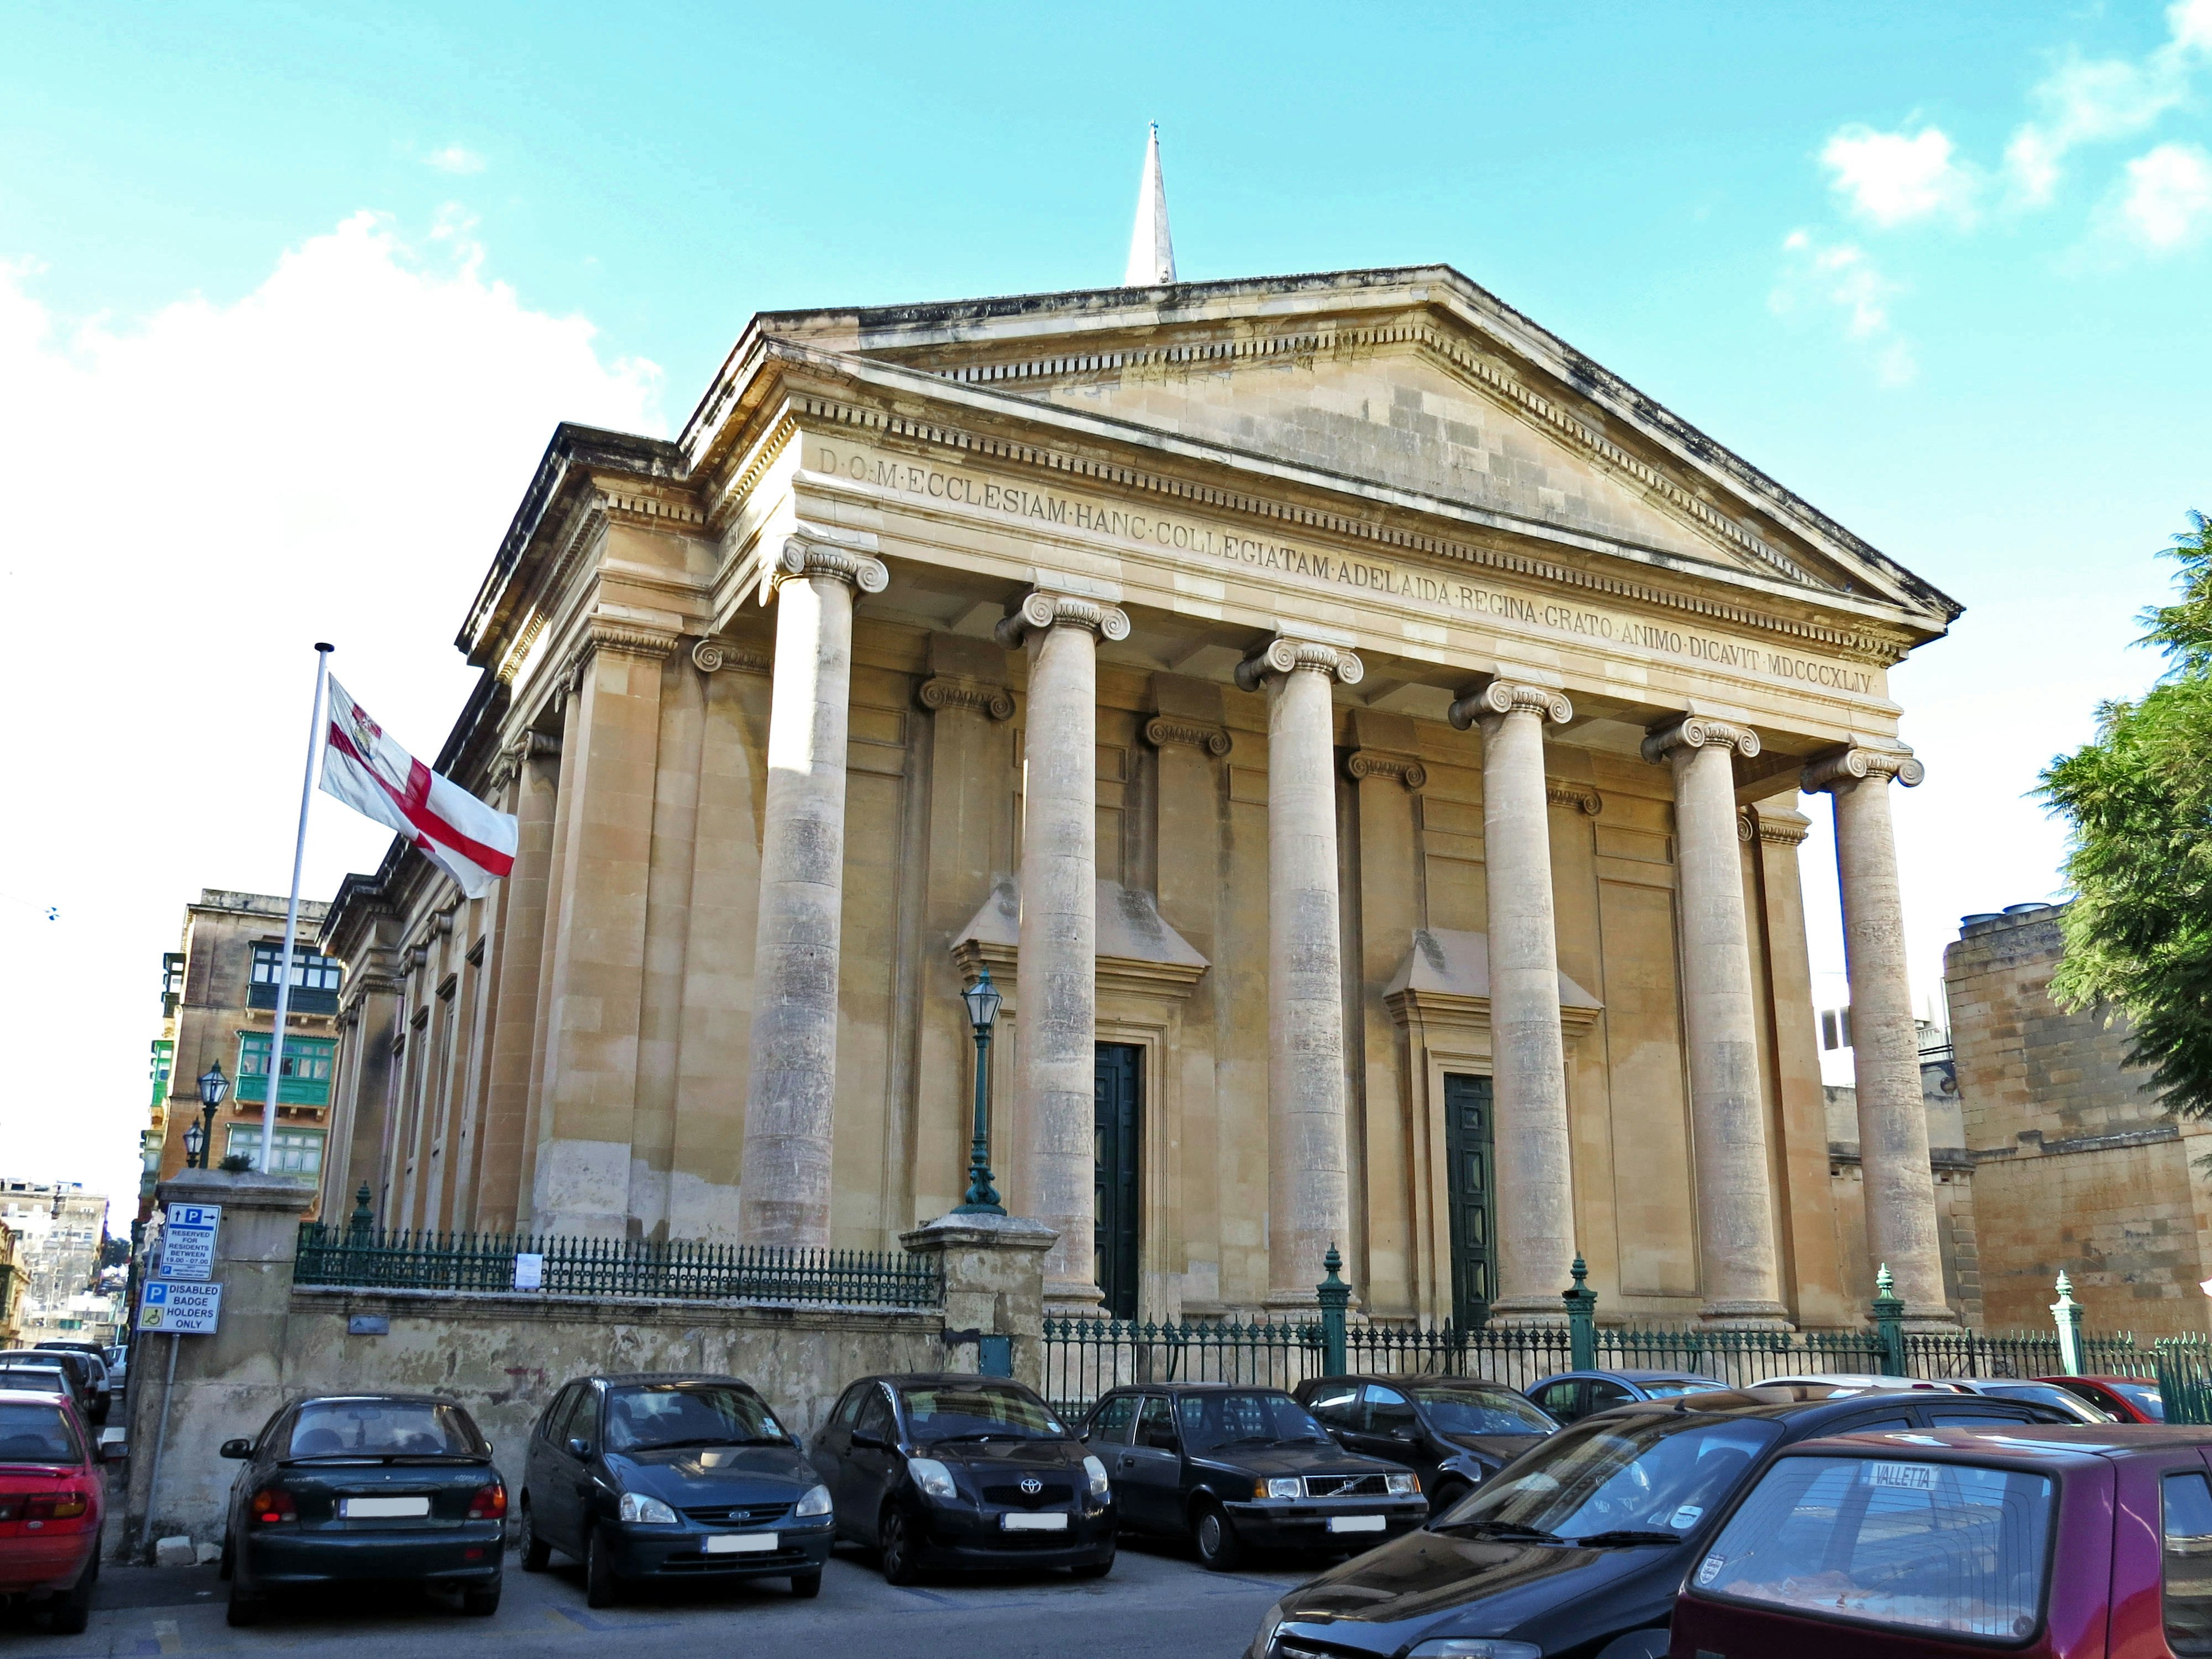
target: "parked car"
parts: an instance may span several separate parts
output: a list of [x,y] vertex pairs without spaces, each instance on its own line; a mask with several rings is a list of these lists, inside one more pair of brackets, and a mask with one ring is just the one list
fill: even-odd
[[588,1605],[605,1608],[646,1582],[787,1576],[797,1597],[816,1596],[833,1540],[830,1496],[810,1467],[803,1448],[752,1385],[728,1376],[647,1374],[588,1376],[566,1383],[539,1418],[530,1440],[520,1516],[520,1557],[526,1571],[542,1571],[555,1548],[584,1563]]
[[108,1413],[108,1401],[103,1365],[95,1358],[75,1348],[41,1347],[0,1351],[0,1367],[22,1362],[35,1365],[58,1364],[69,1377],[71,1392],[80,1413],[86,1422],[95,1426],[104,1422]]
[[1536,1382],[1526,1391],[1529,1399],[1562,1426],[1589,1414],[1631,1401],[1672,1399],[1694,1393],[1726,1390],[1729,1384],[1704,1375],[1672,1370],[1583,1370],[1556,1374]]
[[2086,1424],[2108,1424],[2118,1420],[2116,1413],[2056,1384],[2025,1379],[1968,1378],[1936,1379],[1960,1390],[1999,1398],[2027,1400],[2054,1407],[2075,1421]]
[[2050,1376],[2033,1380],[2057,1386],[2112,1413],[2119,1422],[2137,1424],[2162,1424],[2165,1419],[2163,1399],[2154,1381],[2139,1377],[2115,1376]]
[[280,1408],[255,1437],[223,1441],[220,1455],[242,1461],[228,1505],[220,1571],[229,1582],[228,1622],[235,1626],[259,1623],[270,1596],[343,1581],[392,1581],[460,1591],[465,1613],[489,1617],[500,1604],[507,1491],[492,1462],[492,1448],[462,1407],[430,1396],[403,1395],[310,1395]]
[[[1978,1425],[1990,1430],[2053,1421],[2057,1413],[2035,1404],[1933,1391],[1844,1393],[1813,1384],[1693,1393],[1671,1401],[1633,1402],[1586,1418],[1538,1443],[1424,1528],[1328,1571],[1282,1597],[1263,1621],[1250,1650],[1253,1659],[1320,1653],[1339,1659],[1487,1651],[1487,1659],[1538,1659],[1546,1654],[1644,1659],[1666,1652],[1666,1628],[1684,1572],[1701,1558],[1727,1504],[1785,1446],[1841,1432]],[[1784,1650],[1745,1644],[1712,1649],[1743,1658]]]
[[77,1405],[77,1395],[74,1380],[60,1363],[51,1356],[31,1358],[0,1356],[0,1389],[55,1395],[70,1401],[73,1407]]
[[86,1627],[99,1569],[98,1545],[105,1507],[100,1455],[71,1397],[66,1393],[15,1389],[0,1379],[0,1598],[44,1603],[51,1629],[60,1634],[80,1634]]
[[909,1584],[930,1568],[1069,1567],[1078,1577],[1101,1577],[1113,1568],[1115,1541],[1115,1504],[1106,1468],[1035,1392],[1012,1380],[960,1373],[867,1376],[848,1386],[813,1444],[812,1466],[832,1493],[837,1536],[874,1547],[886,1582]]
[[1995,1647],[2031,1659],[2212,1653],[2212,1431],[2078,1425],[2022,1432],[1856,1435],[1795,1444],[1751,1483],[1698,1556],[1676,1604],[1671,1654],[1865,1656],[1867,1659],[1937,1659]]
[[1095,1406],[1084,1427],[1085,1443],[1112,1474],[1119,1524],[1124,1530],[1189,1539],[1208,1568],[1230,1571],[1252,1549],[1361,1550],[1413,1529],[1428,1513],[1418,1474],[1397,1464],[1345,1449],[1313,1414],[1282,1389],[1206,1382],[1111,1390]]
[[1316,1378],[1301,1382],[1292,1393],[1348,1449],[1403,1465],[1419,1475],[1431,1512],[1440,1512],[1559,1425],[1518,1390],[1480,1379],[1443,1376],[1362,1376]]
[[1760,1385],[1824,1385],[1839,1392],[1857,1392],[1896,1390],[1942,1393],[1969,1393],[1974,1390],[1956,1382],[1923,1379],[1888,1373],[1808,1373],[1769,1379]]

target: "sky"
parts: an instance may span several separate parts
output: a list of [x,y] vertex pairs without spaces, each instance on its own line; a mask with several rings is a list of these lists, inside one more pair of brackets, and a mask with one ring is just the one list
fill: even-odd
[[[2193,507],[2210,510],[2212,3],[1353,5],[1018,6],[603,6],[7,3],[0,15],[0,756],[17,796],[0,832],[0,1176],[82,1181],[131,1203],[162,953],[200,888],[287,886],[317,639],[335,641],[334,672],[404,743],[434,754],[471,680],[450,641],[556,420],[672,434],[752,312],[1111,285],[1121,274],[1147,122],[1158,121],[1180,275],[1188,280],[1443,261],[1456,266],[1961,601],[1965,616],[1892,677],[1929,781],[1896,802],[1916,994],[1934,994],[1959,915],[2056,896],[2064,838],[2029,797],[2043,764],[2091,736],[2098,702],[2141,691],[2160,665],[2130,642],[2169,580],[2159,552]],[[319,897],[382,856],[383,835],[324,797],[313,813],[304,891]],[[1841,968],[1832,850],[1819,828],[1803,860],[1815,968]]]

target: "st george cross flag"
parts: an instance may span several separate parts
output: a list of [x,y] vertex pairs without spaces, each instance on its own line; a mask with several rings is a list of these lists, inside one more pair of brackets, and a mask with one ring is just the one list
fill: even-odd
[[468,898],[480,897],[511,871],[519,839],[516,817],[498,812],[407,753],[332,678],[330,683],[330,717],[320,787],[373,820],[394,829],[455,881]]

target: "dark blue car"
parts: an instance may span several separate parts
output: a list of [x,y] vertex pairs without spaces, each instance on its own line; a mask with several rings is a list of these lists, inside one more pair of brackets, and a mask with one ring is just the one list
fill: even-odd
[[1556,1373],[1529,1386],[1527,1395],[1556,1422],[1565,1425],[1593,1413],[1633,1401],[1675,1399],[1695,1393],[1723,1390],[1730,1385],[1700,1374],[1669,1370],[1638,1369],[1590,1370]]

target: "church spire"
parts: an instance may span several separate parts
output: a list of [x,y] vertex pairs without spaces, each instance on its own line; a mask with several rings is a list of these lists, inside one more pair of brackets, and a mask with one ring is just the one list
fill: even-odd
[[1155,122],[1151,128],[1123,286],[1148,288],[1176,283],[1176,276],[1158,149],[1158,125]]

